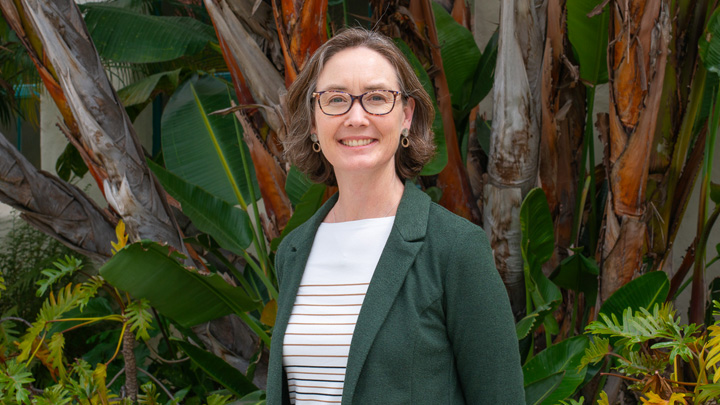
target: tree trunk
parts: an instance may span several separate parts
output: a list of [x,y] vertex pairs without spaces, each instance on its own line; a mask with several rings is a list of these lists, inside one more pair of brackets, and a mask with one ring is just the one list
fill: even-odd
[[32,25],[43,46],[44,53],[53,68],[71,111],[76,120],[83,144],[89,148],[89,153],[107,174],[103,185],[106,198],[112,207],[125,220],[131,240],[150,239],[165,242],[181,251],[186,252],[183,242],[162,191],[146,164],[143,152],[131,123],[125,111],[108,79],[77,6],[71,0],[58,0],[51,2],[35,0],[22,0],[21,4],[28,23]]
[[608,55],[610,90],[609,139],[605,149],[610,163],[608,180],[610,188],[605,219],[605,231],[602,253],[604,263],[601,281],[601,300],[606,300],[611,294],[641,271],[642,262],[647,245],[646,186],[649,172],[650,158],[662,93],[670,33],[670,22],[669,7],[666,0],[652,2],[634,1],[611,1],[610,36]]
[[546,194],[554,222],[555,240],[555,251],[551,260],[546,263],[546,274],[558,266],[561,260],[567,257],[567,252],[574,241],[572,231],[580,161],[582,157],[582,145],[585,115],[585,86],[580,83],[578,67],[572,64],[572,50],[567,35],[565,0],[550,0],[548,4],[548,19],[542,81],[542,132],[540,146],[539,174],[541,185]]
[[536,183],[540,134],[540,79],[544,25],[537,16],[544,13],[544,8],[536,8],[534,0],[514,0],[502,2],[497,62],[495,72],[493,121],[488,166],[488,181],[484,190],[484,225],[495,254],[495,261],[509,294],[514,314],[521,315],[525,308],[525,288],[523,280],[523,262],[520,246],[521,236],[519,218],[520,206],[525,195]]
[[99,262],[103,262],[111,256],[111,242],[115,237],[114,228],[116,221],[108,212],[101,209],[80,189],[36,168],[19,153],[6,139],[4,135],[0,134],[0,201],[11,206],[21,212],[22,218],[39,230],[53,237],[72,249]]

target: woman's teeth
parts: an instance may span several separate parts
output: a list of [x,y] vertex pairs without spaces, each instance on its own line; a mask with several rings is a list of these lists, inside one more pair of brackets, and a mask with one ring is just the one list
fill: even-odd
[[341,142],[343,145],[352,147],[363,146],[370,144],[374,140],[370,139],[364,139],[358,140],[354,139],[352,140],[342,140]]

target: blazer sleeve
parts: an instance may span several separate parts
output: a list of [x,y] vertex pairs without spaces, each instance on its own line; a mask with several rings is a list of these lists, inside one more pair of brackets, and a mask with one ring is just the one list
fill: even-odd
[[483,230],[479,226],[465,232],[459,232],[453,245],[445,280],[445,304],[447,328],[456,361],[458,376],[467,403],[525,404],[523,382],[518,342],[513,318],[507,293],[495,266],[489,243]]

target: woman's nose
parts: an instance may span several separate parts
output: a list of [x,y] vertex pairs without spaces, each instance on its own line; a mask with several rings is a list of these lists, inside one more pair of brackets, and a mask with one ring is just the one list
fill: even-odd
[[345,114],[346,118],[345,123],[346,126],[350,126],[367,125],[367,112],[363,108],[359,100],[355,100],[351,107],[349,111]]

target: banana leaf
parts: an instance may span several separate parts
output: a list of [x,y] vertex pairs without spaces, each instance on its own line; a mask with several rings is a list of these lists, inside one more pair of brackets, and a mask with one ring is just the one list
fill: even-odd
[[[587,336],[576,336],[547,348],[528,361],[523,367],[524,384],[526,388],[527,403],[556,404],[572,395],[584,380],[587,368],[578,369],[585,350],[590,345]],[[539,402],[532,402],[527,390],[535,383],[564,371],[562,380],[552,392]]]
[[662,303],[666,300],[670,286],[670,283],[666,274],[662,270],[648,273],[633,280],[619,289],[608,298],[603,304],[599,312],[610,317],[614,314],[618,319],[622,319],[623,311],[627,308],[631,308],[633,312],[643,308],[650,309],[656,304]]
[[184,327],[189,327],[233,313],[240,314],[260,308],[261,302],[251,299],[242,288],[231,286],[219,274],[201,275],[195,269],[188,270],[178,260],[183,256],[170,247],[147,241],[143,241],[124,247],[100,268],[100,273],[110,284],[129,293],[136,299],[145,298],[161,313]]
[[147,163],[167,192],[181,203],[183,212],[189,217],[197,228],[213,237],[222,247],[239,255],[252,244],[252,232],[250,219],[247,212],[233,205],[213,196],[201,188],[188,183],[182,179],[149,160]]
[[600,3],[596,0],[567,0],[567,24],[568,36],[580,65],[580,75],[582,80],[593,86],[608,82],[607,59],[609,13],[607,5],[601,13],[590,18],[588,16]]
[[131,9],[101,3],[97,4],[84,4],[82,8],[85,12],[84,18],[89,32],[102,59],[128,63],[148,63],[168,61],[200,52],[208,43],[217,41],[213,27],[190,17],[170,17],[141,14]]
[[[251,203],[249,189],[244,172],[240,147],[245,148],[245,156],[250,156],[245,143],[239,144],[233,116],[208,115],[212,112],[230,107],[230,94],[227,84],[211,76],[196,77],[187,81],[177,89],[166,105],[162,118],[162,148],[166,168],[184,180],[231,204],[239,204],[238,192],[247,204]],[[250,170],[256,197],[260,195],[255,176],[254,169],[249,165]]]
[[241,396],[257,391],[258,389],[247,377],[238,370],[231,366],[224,360],[205,350],[184,341],[176,341],[180,347],[191,359],[196,364],[215,380],[234,394],[240,397]]

